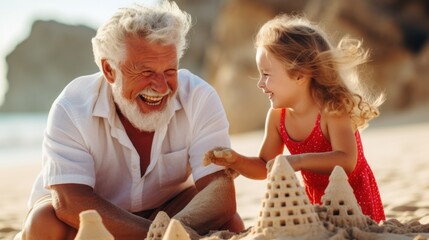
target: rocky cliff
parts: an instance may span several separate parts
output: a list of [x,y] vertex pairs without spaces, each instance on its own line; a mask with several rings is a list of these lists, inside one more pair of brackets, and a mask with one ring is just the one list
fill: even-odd
[[83,74],[90,74],[99,70],[93,60],[92,52],[92,48],[90,40],[95,34],[95,30],[85,26],[72,26],[53,21],[36,21],[33,25],[29,37],[17,45],[15,49],[6,57],[7,67],[8,67],[7,74],[9,89],[5,96],[5,103],[1,106],[0,111],[5,112],[33,112],[48,111],[53,101],[67,84],[74,78]]

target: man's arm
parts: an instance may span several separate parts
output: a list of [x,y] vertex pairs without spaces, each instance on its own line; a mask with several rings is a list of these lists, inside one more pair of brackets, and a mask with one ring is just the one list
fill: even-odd
[[219,171],[201,178],[196,182],[196,186],[199,192],[184,209],[174,216],[173,218],[196,230],[199,234],[204,235],[210,230],[217,230],[229,220],[233,217],[236,212],[235,188],[232,177],[226,174],[225,171]]
[[97,210],[103,219],[103,223],[109,231],[114,235],[115,239],[144,239],[149,229],[151,221],[137,216],[122,209],[105,200],[93,192],[92,188],[88,186],[79,184],[61,184],[51,186],[53,199],[52,200],[56,215],[59,219],[77,230],[79,226],[79,213],[84,210],[93,209]]

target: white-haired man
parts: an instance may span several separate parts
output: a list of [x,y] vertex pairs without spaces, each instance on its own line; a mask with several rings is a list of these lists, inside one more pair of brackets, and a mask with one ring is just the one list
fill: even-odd
[[179,9],[175,3],[166,1],[154,7],[137,5],[121,9],[108,21],[98,29],[96,36],[92,39],[95,61],[102,72],[93,75],[80,77],[72,81],[57,98],[50,111],[43,146],[43,169],[33,187],[29,203],[31,208],[24,225],[22,239],[73,239],[79,226],[79,212],[88,209],[95,209],[100,213],[107,228],[117,239],[144,239],[153,219],[159,211],[163,211],[202,235],[210,230],[225,229],[237,232],[243,230],[243,224],[236,211],[235,192],[233,181],[220,167],[213,165],[202,167],[202,159],[205,152],[213,147],[230,145],[226,115],[219,98],[214,89],[198,77],[186,70],[178,70],[178,64],[186,46],[186,36],[190,26],[190,16]]

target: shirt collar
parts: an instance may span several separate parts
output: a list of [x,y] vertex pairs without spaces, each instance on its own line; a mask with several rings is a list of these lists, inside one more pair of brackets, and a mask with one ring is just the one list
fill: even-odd
[[109,84],[105,78],[104,79],[104,75],[102,75],[96,80],[100,81],[100,86],[97,93],[98,94],[97,99],[94,106],[92,115],[96,117],[108,118],[114,116],[116,113],[115,109],[115,105],[113,99],[111,88]]

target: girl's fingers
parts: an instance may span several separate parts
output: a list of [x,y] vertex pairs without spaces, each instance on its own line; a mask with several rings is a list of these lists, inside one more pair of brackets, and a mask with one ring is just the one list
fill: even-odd
[[232,152],[231,149],[224,149],[220,150],[215,150],[213,151],[213,155],[217,158],[223,158],[227,160],[225,161],[230,161],[232,156]]

